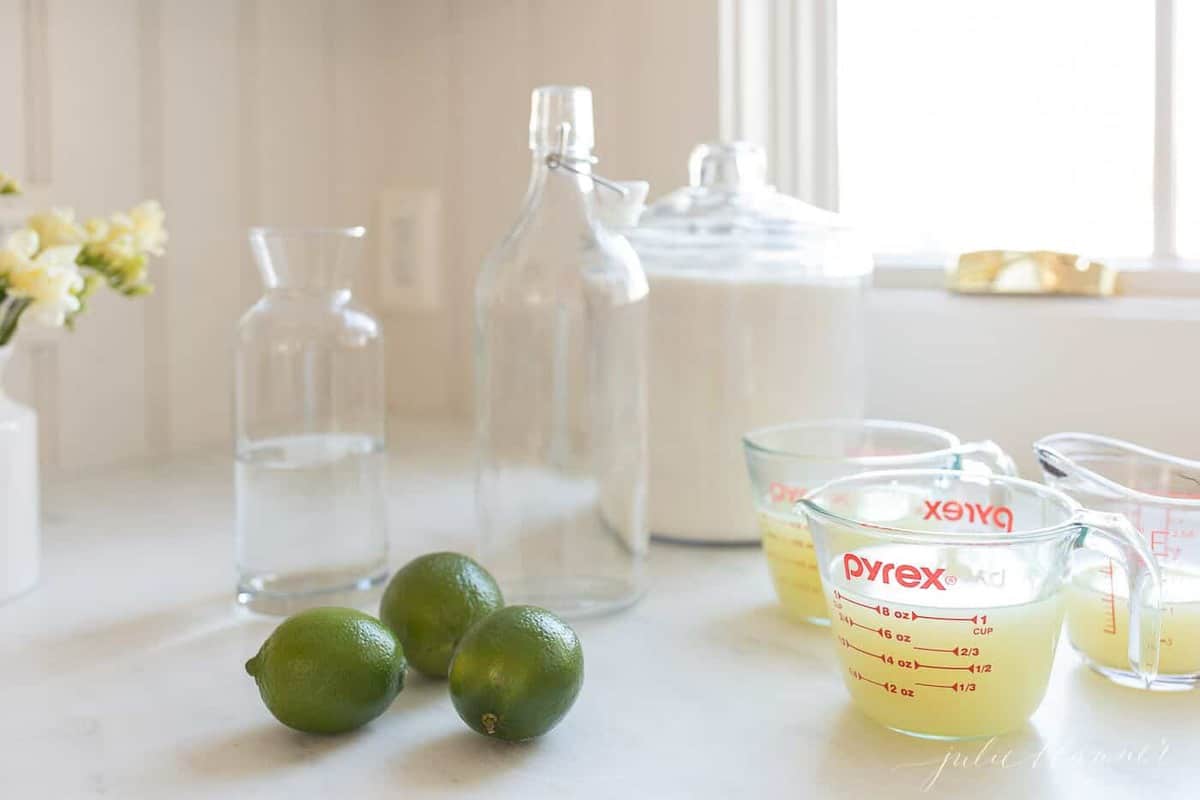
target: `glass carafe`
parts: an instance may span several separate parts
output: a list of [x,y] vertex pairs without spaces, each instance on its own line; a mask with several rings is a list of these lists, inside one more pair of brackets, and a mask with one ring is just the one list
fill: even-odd
[[287,614],[313,605],[348,604],[386,577],[387,539],[384,493],[385,408],[382,334],[377,320],[352,304],[350,288],[365,229],[257,229],[250,231],[251,246],[267,291],[239,322],[236,350],[236,556],[238,602],[263,613]]
[[478,468],[477,493],[483,562],[497,577],[509,602],[537,604],[569,617],[601,613],[631,604],[641,594],[648,537],[645,516],[647,433],[645,357],[645,313],[647,285],[637,257],[624,238],[593,224],[592,136],[591,93],[583,87],[550,87],[534,90],[530,132],[532,175],[519,220],[485,262],[476,287]]

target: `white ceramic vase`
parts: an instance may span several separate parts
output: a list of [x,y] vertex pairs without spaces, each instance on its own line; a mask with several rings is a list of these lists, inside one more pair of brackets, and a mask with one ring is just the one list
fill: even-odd
[[3,382],[5,370],[12,356],[12,346],[0,347],[0,603],[31,589],[38,580],[40,556],[39,486],[37,451],[37,419],[34,411],[10,398],[5,392]]

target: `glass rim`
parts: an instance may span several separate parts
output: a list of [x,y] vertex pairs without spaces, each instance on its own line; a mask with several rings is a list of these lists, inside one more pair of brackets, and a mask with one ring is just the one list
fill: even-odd
[[[883,467],[903,464],[914,459],[957,454],[963,443],[959,437],[949,431],[920,423],[872,418],[861,419],[847,418],[830,418],[783,423],[751,430],[742,436],[743,447],[748,451],[769,456],[781,456],[797,460],[812,462],[834,462]],[[820,455],[793,449],[767,446],[755,440],[767,435],[790,431],[829,431],[850,430],[895,432],[927,435],[941,439],[947,445],[940,448],[904,454],[845,457],[825,454]]]
[[366,227],[361,225],[351,226],[306,226],[269,225],[265,226],[253,226],[248,229],[248,234],[251,239],[278,236],[340,236],[348,238],[363,238],[366,233]]
[[1164,505],[1193,508],[1200,508],[1200,492],[1193,498],[1175,497],[1147,492],[1129,487],[1078,463],[1077,459],[1069,456],[1055,446],[1061,441],[1074,440],[1101,445],[1137,455],[1145,456],[1167,463],[1191,468],[1200,471],[1200,462],[1155,450],[1118,438],[1088,433],[1068,431],[1047,435],[1034,442],[1033,449],[1041,462],[1042,451],[1073,465],[1074,469],[1107,488],[1138,500]]
[[[948,469],[903,469],[869,471],[834,479],[806,493],[794,506],[804,514],[852,528],[864,529],[872,535],[912,544],[967,546],[991,546],[1030,543],[1056,538],[1083,524],[1078,517],[1083,506],[1061,490],[1036,482],[1012,476],[974,473]],[[903,478],[952,479],[956,481],[1005,485],[1023,490],[1056,503],[1063,509],[1067,519],[1058,524],[1008,532],[981,533],[920,530],[858,520],[835,513],[817,504],[813,499],[823,492],[856,483],[872,484],[887,480]]]

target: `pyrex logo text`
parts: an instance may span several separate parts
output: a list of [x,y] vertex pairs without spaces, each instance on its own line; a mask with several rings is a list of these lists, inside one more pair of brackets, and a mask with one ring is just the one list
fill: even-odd
[[776,482],[772,482],[769,489],[771,501],[777,503],[785,503],[794,504],[806,493],[806,489],[801,487],[792,486]]
[[969,522],[980,522],[1011,532],[1013,527],[1013,512],[1009,507],[1003,506],[984,505],[977,503],[950,501],[930,501],[926,500],[924,520],[958,521],[965,519]]
[[890,562],[876,561],[847,552],[843,557],[844,574],[847,580],[864,577],[870,581],[880,581],[886,584],[892,583],[892,579],[901,586],[911,588],[946,590],[943,580],[945,568],[932,569],[908,564],[897,564]]

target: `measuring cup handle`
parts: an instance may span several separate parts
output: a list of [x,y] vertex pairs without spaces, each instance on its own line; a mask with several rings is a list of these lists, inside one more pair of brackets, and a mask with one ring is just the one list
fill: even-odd
[[1075,542],[1075,547],[1086,547],[1089,536],[1093,535],[1115,547],[1120,554],[1128,581],[1128,602],[1129,625],[1128,656],[1133,669],[1148,687],[1156,678],[1158,669],[1161,629],[1161,602],[1162,580],[1156,558],[1137,529],[1123,515],[1081,509],[1075,516],[1085,532]]
[[1019,472],[1014,461],[996,442],[988,440],[963,444],[958,448],[957,453],[963,460],[963,469],[969,472],[984,471],[990,474],[996,474],[1019,477]]

